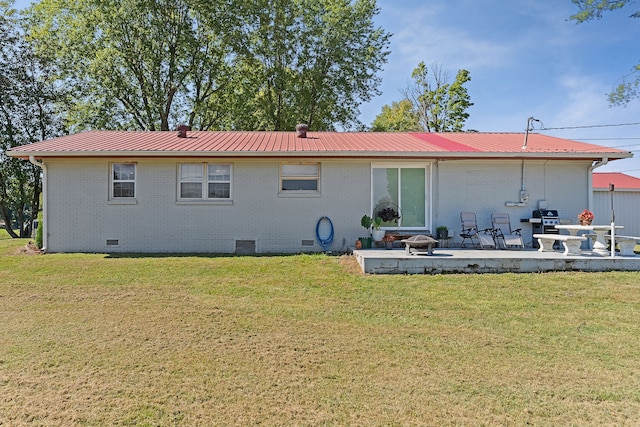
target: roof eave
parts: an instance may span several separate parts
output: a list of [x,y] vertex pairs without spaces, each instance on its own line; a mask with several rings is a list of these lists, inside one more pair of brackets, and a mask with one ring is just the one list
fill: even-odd
[[634,155],[629,152],[607,152],[595,153],[573,152],[451,152],[371,151],[271,151],[267,152],[245,151],[152,151],[148,150],[128,151],[29,151],[9,150],[5,153],[11,157],[27,159],[31,156],[39,159],[46,158],[111,158],[134,157],[178,157],[182,158],[201,157],[267,158],[307,157],[356,158],[408,158],[451,159],[488,159],[492,158],[513,159],[562,159],[585,160],[599,160],[605,158],[612,160],[630,158]]

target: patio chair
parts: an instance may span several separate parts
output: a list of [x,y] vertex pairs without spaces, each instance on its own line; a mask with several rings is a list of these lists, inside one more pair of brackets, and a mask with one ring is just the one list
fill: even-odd
[[501,245],[503,249],[512,248],[524,248],[524,243],[521,234],[521,229],[511,229],[510,218],[509,213],[493,213],[491,216],[496,244]]
[[495,240],[493,235],[493,231],[490,227],[480,232],[477,225],[476,214],[472,212],[461,212],[460,217],[461,217],[462,231],[460,235],[463,239],[460,247],[465,247],[466,240],[469,240],[473,245],[484,249],[491,248],[495,248],[496,246]]

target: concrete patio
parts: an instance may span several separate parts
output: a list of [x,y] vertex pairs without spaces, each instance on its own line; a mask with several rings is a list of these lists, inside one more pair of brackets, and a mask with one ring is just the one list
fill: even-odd
[[364,273],[379,274],[428,274],[451,273],[486,273],[572,271],[640,271],[640,255],[632,256],[606,256],[590,251],[583,251],[581,255],[573,255],[565,256],[561,251],[549,252],[539,252],[535,249],[510,250],[496,249],[435,248],[432,255],[421,254],[407,255],[404,248],[396,248],[389,250],[381,249],[365,249],[352,251]]

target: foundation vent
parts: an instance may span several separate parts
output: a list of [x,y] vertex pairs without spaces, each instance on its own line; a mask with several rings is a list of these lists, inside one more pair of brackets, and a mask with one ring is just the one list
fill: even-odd
[[236,240],[236,244],[235,253],[238,255],[252,255],[256,253],[256,240]]
[[106,242],[106,246],[111,247],[115,247],[119,246],[119,240],[117,239],[107,239]]
[[304,247],[313,247],[314,245],[314,240],[302,240],[301,245]]

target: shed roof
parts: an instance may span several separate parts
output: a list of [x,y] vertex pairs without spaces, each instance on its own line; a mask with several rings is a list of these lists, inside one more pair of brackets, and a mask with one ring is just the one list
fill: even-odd
[[592,185],[594,189],[609,189],[609,184],[614,184],[615,188],[619,190],[623,189],[630,190],[628,189],[640,190],[640,179],[632,176],[617,172],[600,172],[593,175]]
[[210,156],[255,157],[333,157],[408,158],[485,158],[489,157],[520,158],[564,158],[597,160],[602,158],[615,159],[631,157],[631,152],[533,133],[528,134],[527,147],[523,149],[524,133],[398,133],[356,132],[308,132],[307,138],[298,138],[294,132],[189,131],[186,138],[179,138],[177,132],[167,131],[89,131],[13,148],[7,153],[14,157],[90,157],[151,156],[174,157]]

